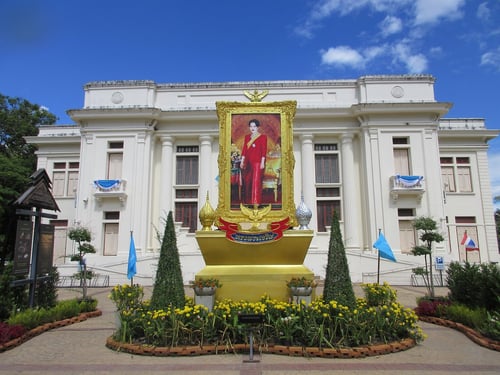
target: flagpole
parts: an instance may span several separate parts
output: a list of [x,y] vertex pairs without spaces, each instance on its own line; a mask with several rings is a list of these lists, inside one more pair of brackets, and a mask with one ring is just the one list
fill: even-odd
[[[134,236],[134,232],[132,229],[130,232],[130,245],[132,248],[132,243]],[[134,279],[135,271],[134,272],[130,278],[130,286],[133,287],[134,285]],[[127,268],[127,274],[130,270],[128,269],[130,266],[130,250],[132,249],[129,249],[129,255],[128,253],[129,259],[128,265]],[[134,250],[134,262],[136,262],[135,257],[135,245],[133,246]],[[135,268],[133,269],[135,270]]]
[[[468,254],[467,247],[465,244],[464,247],[465,253],[466,263],[468,263]],[[465,230],[464,233],[464,239],[466,235],[467,237],[467,230]]]
[[[132,240],[133,233],[132,229],[130,232],[130,237]],[[131,287],[133,287],[133,275],[131,278]]]
[[[377,249],[378,258],[377,263],[377,285],[379,284],[380,268],[380,251],[381,250]],[[381,231],[380,227],[378,231],[378,236],[380,236]]]
[[395,258],[391,248],[383,234],[381,229],[379,229],[379,233],[377,241],[372,246],[378,250],[377,263],[377,284],[381,283],[380,282],[380,265],[381,261],[380,261],[382,257],[392,261],[397,262],[396,258]]

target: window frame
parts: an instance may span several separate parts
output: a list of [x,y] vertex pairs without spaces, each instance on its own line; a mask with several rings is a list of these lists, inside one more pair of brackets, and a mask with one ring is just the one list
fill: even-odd
[[[447,194],[474,193],[474,185],[472,175],[472,165],[470,156],[455,156],[440,156],[440,165],[441,177],[443,184],[443,191]],[[463,171],[467,171],[467,173],[462,173]]]
[[[337,210],[338,217],[341,222],[343,217],[342,212],[342,183],[341,160],[341,154],[337,142],[331,142],[329,143],[315,143],[313,147],[314,157],[314,181],[316,192],[316,222],[317,232],[327,232],[330,226],[334,211]],[[329,155],[334,156],[332,160],[338,165],[332,170],[337,170],[338,176],[332,175],[330,181],[326,182],[329,179],[319,175],[317,159],[318,154],[321,157]]]
[[[393,150],[393,154],[394,170],[396,174],[403,175],[412,175],[411,151],[410,144],[408,137],[392,137]],[[404,163],[405,164],[401,171],[397,170],[399,166],[403,166],[403,159],[406,159]],[[402,154],[398,156],[400,157],[398,160],[396,153],[398,152]],[[404,150],[404,156],[402,153]]]
[[418,243],[418,235],[417,231],[414,227],[413,223],[416,217],[415,210],[414,208],[398,208],[398,227],[400,243],[400,250],[402,254],[411,254],[412,246],[408,250],[403,248],[402,234],[401,236],[402,229],[401,223],[403,222],[407,224],[411,224],[412,228],[413,236],[413,246],[416,246]]
[[[53,161],[52,178],[52,193],[55,198],[74,198],[76,195],[76,191],[78,187],[79,179],[79,161]],[[60,184],[62,186],[62,190],[61,194],[56,190],[59,185],[56,181],[61,181]],[[57,179],[55,174],[62,176],[62,178]],[[71,177],[75,176],[76,173],[76,179]]]
[[[183,227],[189,228],[189,233],[194,233],[198,227],[198,209],[200,173],[200,147],[196,144],[181,144],[176,146],[174,158],[175,158],[174,182],[174,216],[176,222],[182,222]],[[196,170],[195,179],[179,179],[179,160],[190,157],[194,157],[190,164],[193,164],[193,161],[196,160]]]

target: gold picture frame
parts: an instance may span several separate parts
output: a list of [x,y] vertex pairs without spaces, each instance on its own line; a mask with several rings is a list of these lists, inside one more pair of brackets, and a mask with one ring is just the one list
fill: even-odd
[[[258,218],[259,222],[268,223],[279,221],[288,218],[290,227],[296,226],[293,180],[293,173],[295,162],[293,151],[293,121],[296,111],[296,101],[282,101],[278,102],[217,102],[216,105],[219,122],[219,154],[218,158],[219,176],[219,195],[215,221],[217,225],[220,218],[233,223],[249,222],[249,217],[242,212],[250,209],[266,213]],[[242,155],[250,146],[255,147],[248,142],[250,130],[250,122],[257,120],[260,134],[265,135],[259,139],[267,145],[265,167],[261,172],[261,190],[258,202],[247,199],[249,195],[248,179],[245,167],[241,167]],[[256,221],[256,216],[251,219]]]

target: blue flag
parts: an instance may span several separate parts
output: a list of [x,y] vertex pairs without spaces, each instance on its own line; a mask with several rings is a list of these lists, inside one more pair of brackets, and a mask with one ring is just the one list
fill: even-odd
[[132,279],[136,273],[136,262],[137,262],[135,245],[132,232],[131,231],[130,244],[128,262],[128,270],[127,275],[128,279]]
[[383,234],[380,231],[379,237],[375,243],[373,245],[374,248],[378,249],[380,257],[396,262],[396,258],[395,258],[391,248]]

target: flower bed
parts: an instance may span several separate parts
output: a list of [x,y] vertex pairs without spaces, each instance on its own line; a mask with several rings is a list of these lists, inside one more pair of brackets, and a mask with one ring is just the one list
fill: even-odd
[[[413,344],[424,339],[424,335],[416,323],[418,319],[413,311],[395,302],[388,305],[376,306],[369,306],[365,299],[358,299],[355,307],[350,309],[333,301],[327,303],[319,298],[309,304],[301,303],[297,304],[274,300],[264,296],[257,302],[235,301],[230,300],[218,301],[211,312],[203,306],[194,304],[192,299],[188,299],[184,309],[151,310],[147,301],[136,307],[120,310],[121,326],[108,342],[110,346],[122,350],[130,345],[135,345],[134,350],[151,352],[155,348],[211,348],[209,352],[220,351],[232,351],[239,345],[246,345],[248,341],[248,326],[239,322],[238,315],[243,314],[258,314],[263,316],[263,323],[252,326],[254,345],[262,352],[279,352],[284,348],[295,348],[293,352],[302,355],[316,349],[323,356],[332,351],[338,353],[355,348],[375,347],[377,350],[355,350],[357,357],[366,352],[386,353],[395,349],[388,343],[398,343],[396,347],[401,347],[401,342],[409,338]],[[291,349],[286,349],[289,355]],[[407,349],[408,344],[402,346]]]
[[[382,355],[408,350],[416,345],[416,341],[411,338],[407,338],[400,341],[383,344],[359,347],[347,348],[329,348],[301,347],[278,345],[272,345],[258,348],[260,353],[271,354],[294,356],[315,357],[328,358],[359,358]],[[111,349],[116,351],[139,355],[145,355],[165,357],[168,356],[190,356],[231,353],[244,353],[249,351],[249,344],[236,344],[229,347],[212,345],[200,346],[164,347],[158,347],[147,345],[123,343],[116,340],[111,335],[106,342],[106,346]]]

